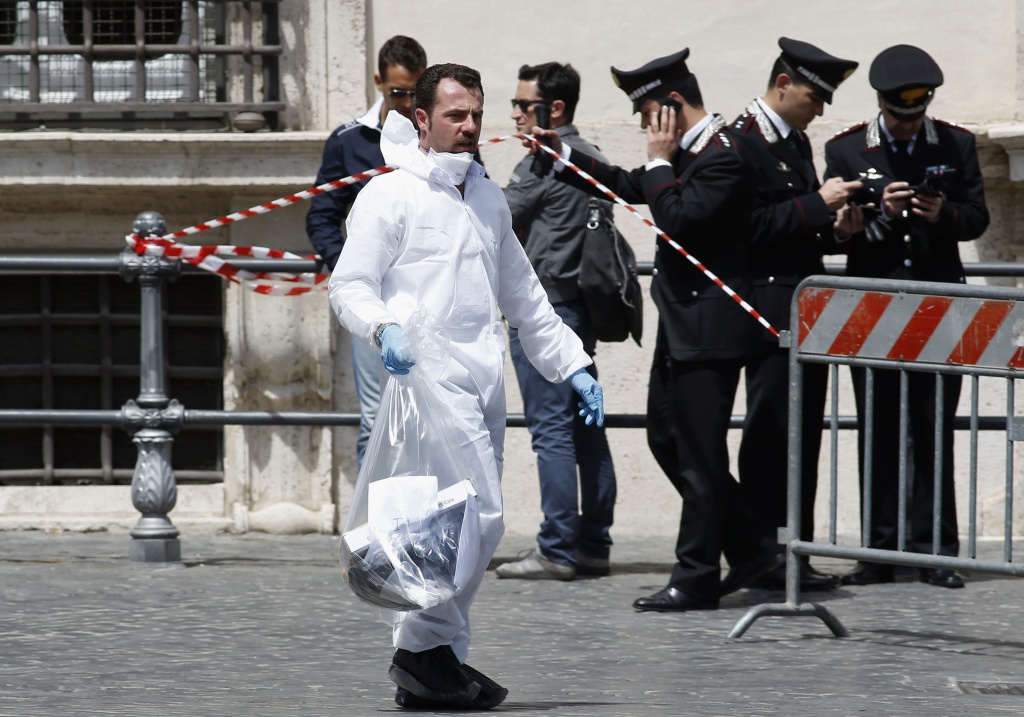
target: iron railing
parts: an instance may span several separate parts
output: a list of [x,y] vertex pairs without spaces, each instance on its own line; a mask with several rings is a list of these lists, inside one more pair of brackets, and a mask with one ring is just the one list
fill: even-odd
[[[176,478],[170,462],[173,437],[186,425],[204,426],[251,425],[358,426],[358,413],[238,411],[190,409],[167,395],[164,338],[161,326],[164,314],[161,286],[184,272],[200,271],[177,259],[137,255],[127,249],[119,255],[103,257],[92,255],[25,255],[0,257],[0,274],[47,274],[118,273],[127,281],[138,281],[141,290],[140,327],[139,395],[118,409],[0,409],[0,426],[101,426],[122,428],[131,435],[138,453],[132,477],[132,501],[143,517],[132,531],[132,558],[144,562],[164,562],[178,560],[177,532],[167,515],[176,502]],[[233,258],[231,263],[253,272],[270,271],[296,273],[315,271],[322,267],[314,260],[268,260]],[[1024,264],[967,264],[967,274],[974,276],[1024,276]],[[1000,430],[1005,428],[1005,418],[988,416],[957,417],[957,429]],[[605,425],[611,428],[646,428],[645,414],[609,414]],[[823,428],[850,429],[857,425],[854,416],[824,416]],[[525,421],[523,414],[510,414],[506,420],[509,427],[524,427]],[[744,415],[733,415],[730,428],[743,427]],[[652,264],[640,264],[639,273],[651,275]],[[830,273],[842,272],[842,266],[831,265]]]

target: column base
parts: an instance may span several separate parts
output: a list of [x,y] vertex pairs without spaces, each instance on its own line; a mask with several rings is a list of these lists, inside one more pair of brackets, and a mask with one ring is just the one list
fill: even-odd
[[131,538],[130,543],[130,559],[132,563],[140,566],[163,567],[181,567],[181,547],[179,538]]

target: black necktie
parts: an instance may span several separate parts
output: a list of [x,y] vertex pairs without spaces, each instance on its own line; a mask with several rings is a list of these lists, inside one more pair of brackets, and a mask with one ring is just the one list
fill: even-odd
[[808,180],[815,175],[812,158],[809,149],[809,143],[807,146],[807,152],[799,140],[801,136],[800,131],[792,130],[788,136],[787,141],[790,147],[802,161],[801,169],[804,176]]
[[909,153],[909,140],[893,140],[892,145],[892,155],[891,162],[892,168],[898,179],[909,180],[909,176],[911,165],[911,156]]

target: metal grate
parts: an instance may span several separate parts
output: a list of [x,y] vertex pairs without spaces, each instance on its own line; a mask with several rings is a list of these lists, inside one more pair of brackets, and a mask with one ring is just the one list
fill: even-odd
[[[139,288],[116,277],[101,275],[40,276],[15,275],[5,277],[6,288],[0,299],[0,407],[24,409],[116,409],[139,393]],[[130,484],[137,453],[128,434],[118,428],[53,426],[0,428],[0,484]],[[222,286],[219,277],[185,276],[164,288],[166,312],[164,320],[168,394],[190,408],[218,410],[222,408],[223,363]],[[223,430],[218,426],[187,426],[175,439],[172,464],[179,483],[206,483],[222,481]]]
[[225,127],[232,114],[242,111],[262,112],[273,129],[284,104],[278,101],[278,2],[242,0],[33,0],[0,1],[0,129],[17,129],[34,126],[77,127],[99,124],[127,129]]

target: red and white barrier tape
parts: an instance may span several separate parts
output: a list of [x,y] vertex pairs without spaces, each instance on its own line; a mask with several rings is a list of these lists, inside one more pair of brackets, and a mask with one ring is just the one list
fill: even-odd
[[[323,284],[330,275],[317,273],[290,275],[271,272],[249,272],[221,259],[217,255],[243,256],[261,258],[301,259],[298,255],[273,249],[227,245],[209,246],[189,246],[177,243],[176,239],[260,215],[395,170],[395,166],[384,165],[323,184],[279,199],[158,237],[127,236],[126,240],[136,253],[159,256],[178,257],[198,267],[219,275],[234,283],[268,281],[310,284],[306,287],[294,287],[249,283],[241,285],[257,293],[278,296],[293,296],[327,288]],[[515,134],[480,141],[481,145],[494,144],[521,137]]]
[[[143,238],[136,235],[127,235],[126,240],[138,254],[179,257],[194,265],[237,283],[246,280],[251,282],[272,281],[307,284],[307,286],[293,287],[255,283],[243,284],[246,288],[260,294],[278,296],[294,296],[325,288],[326,274],[312,273],[285,275],[271,272],[261,273],[249,272],[219,258],[218,254],[250,257],[298,259],[303,258],[291,253],[267,248],[226,245],[210,246],[187,246],[175,242],[177,238],[219,227],[288,206],[360,181],[393,171],[396,167],[388,164],[333,181],[264,204],[158,237]],[[528,136],[516,134],[480,141],[481,145],[494,144],[513,139],[524,139],[534,142],[544,151],[574,171],[608,197],[628,210],[681,254],[773,335],[778,336],[778,331],[748,303],[684,248],[631,205],[583,170],[550,148]]]
[[703,265],[700,261],[632,206],[586,172],[543,143],[535,141],[538,147],[574,171],[581,177],[615,202],[624,207],[680,253],[717,286],[738,304],[744,310],[777,338],[779,332],[755,309],[717,276]]

